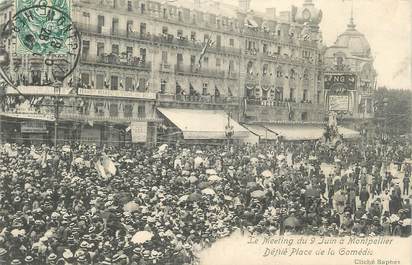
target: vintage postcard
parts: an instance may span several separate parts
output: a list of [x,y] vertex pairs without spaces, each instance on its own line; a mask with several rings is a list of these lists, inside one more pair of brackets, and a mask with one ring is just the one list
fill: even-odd
[[412,0],[43,0],[0,0],[0,265],[331,265],[412,265],[411,215],[412,183],[412,107],[411,66]]

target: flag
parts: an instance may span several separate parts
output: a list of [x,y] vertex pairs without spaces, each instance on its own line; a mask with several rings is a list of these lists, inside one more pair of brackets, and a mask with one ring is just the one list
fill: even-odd
[[101,162],[99,158],[95,163],[95,168],[97,171],[99,175],[102,179],[107,180],[108,176],[106,174],[104,167],[103,167]]
[[103,154],[102,159],[102,166],[103,166],[106,173],[107,174],[115,175],[117,170],[113,162],[107,155]]
[[120,88],[124,89],[122,88],[124,88],[123,85],[122,80],[120,80]]
[[202,49],[201,53],[199,57],[198,63],[199,65],[199,70],[201,67],[201,62],[206,53],[208,48],[212,45],[212,41],[210,37],[209,37],[205,43]]
[[93,120],[88,120],[87,122],[89,126],[93,127],[94,125],[94,124]]
[[129,132],[131,129],[131,124],[124,130],[127,132]]
[[38,161],[41,164],[42,168],[46,168],[47,166],[47,156],[48,156],[47,152],[48,154],[47,150],[44,150]]

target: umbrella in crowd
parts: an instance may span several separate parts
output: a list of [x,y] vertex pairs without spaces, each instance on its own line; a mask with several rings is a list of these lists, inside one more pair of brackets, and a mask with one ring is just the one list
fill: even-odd
[[129,201],[131,202],[126,203],[123,208],[124,211],[129,212],[134,212],[138,210],[139,209],[139,205],[135,202],[133,201]]
[[215,195],[216,194],[214,190],[210,188],[205,188],[207,189],[203,189],[202,192],[203,194],[210,195]]
[[254,191],[251,193],[251,197],[256,198],[261,198],[265,197],[266,193],[265,191],[259,190],[255,190],[257,191]]
[[208,181],[213,182],[218,182],[222,181],[222,178],[218,177],[220,176],[215,175],[211,175],[208,179]]
[[268,178],[273,177],[273,173],[271,171],[267,170],[266,170],[262,172],[261,175],[266,178]]
[[146,231],[140,231],[136,233],[135,234],[131,240],[133,243],[140,244],[144,243],[151,240],[153,236],[153,233]]
[[[388,166],[411,157],[412,151],[410,143],[391,141],[390,152],[383,154],[389,148],[379,148],[369,143],[363,152],[356,143],[344,143],[346,152],[337,152],[324,145],[309,142],[259,146],[246,145],[218,146],[169,145],[160,154],[157,148],[145,148],[138,146],[105,148],[70,145],[70,152],[63,152],[61,145],[56,149],[44,146],[32,148],[17,144],[0,146],[0,206],[2,230],[0,234],[0,263],[9,264],[106,264],[130,265],[135,264],[197,264],[199,251],[212,245],[221,238],[231,235],[234,231],[270,235],[296,234],[334,236],[386,236],[410,236],[410,204],[406,192],[401,189],[409,169],[407,163],[400,169]],[[389,161],[386,171],[380,160],[383,156]],[[372,184],[361,178],[362,174],[372,177]],[[360,204],[360,197],[367,198],[365,204]],[[339,158],[341,162],[335,163],[334,158]],[[284,153],[289,159],[281,159]],[[92,166],[86,166],[87,160]]]

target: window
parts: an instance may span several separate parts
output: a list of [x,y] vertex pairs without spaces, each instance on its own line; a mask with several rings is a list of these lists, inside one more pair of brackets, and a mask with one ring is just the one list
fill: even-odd
[[339,66],[343,64],[343,59],[344,58],[340,57],[335,58],[337,59],[337,65]]
[[133,27],[133,22],[132,20],[128,20],[127,22],[127,26],[126,31],[127,29],[127,34],[134,32]]
[[183,30],[179,29],[178,31],[177,29],[177,37],[179,38],[183,37]]
[[216,58],[216,67],[219,68],[220,68],[221,64],[221,59],[220,58]]
[[128,46],[127,48],[126,46],[126,53],[128,57],[134,56],[133,55],[133,47]]
[[138,86],[138,90],[142,92],[146,91],[146,79],[144,78],[140,78],[139,81]]
[[146,60],[146,49],[144,48],[140,48],[140,56],[142,61],[145,62]]
[[263,44],[263,53],[267,53],[267,49],[268,45],[267,44]]
[[268,71],[268,64],[264,64],[263,67],[263,74],[264,76],[267,75]]
[[220,48],[221,46],[221,37],[222,36],[218,35],[216,37],[216,48]]
[[277,31],[277,35],[280,36],[281,36],[281,30],[279,28]]
[[231,60],[229,62],[229,71],[228,69],[229,74],[235,72],[234,66],[234,62],[235,61]]
[[195,41],[196,39],[196,32],[192,31],[190,36],[192,37],[190,37],[192,41]]
[[196,56],[195,55],[191,55],[190,60],[190,65],[193,66],[196,64]]
[[209,39],[209,35],[208,34],[204,34],[204,43],[206,43]]
[[208,83],[204,82],[206,83],[203,83],[202,95],[207,95],[208,93]]
[[103,89],[104,87],[104,75],[100,74],[97,74],[96,77],[96,89]]
[[102,33],[102,29],[104,26],[104,16],[99,15],[98,18],[98,23],[97,21],[98,29],[98,33]]
[[110,103],[109,111],[110,117],[117,117],[118,115],[118,105],[113,103],[111,105]]
[[96,102],[95,105],[95,112],[97,115],[98,116],[104,116],[104,108],[105,110],[104,103],[102,102]]
[[277,87],[275,90],[275,99],[279,101],[283,101],[283,87]]
[[303,121],[307,121],[308,119],[308,113],[306,112],[302,112],[301,115],[301,120]]
[[162,34],[163,34],[167,35],[168,33],[168,27],[164,26],[162,28]]
[[166,91],[166,82],[167,84],[166,80],[161,80],[160,93],[164,94]]
[[163,8],[163,18],[167,18],[167,9],[165,8]]
[[87,86],[89,85],[90,77],[88,73],[81,73],[81,79],[82,85]]
[[101,56],[105,53],[104,44],[105,43],[98,42],[97,45],[97,56]]
[[183,55],[180,53],[178,53],[177,56],[177,64],[180,65],[183,63]]
[[283,73],[281,68],[278,68],[276,72],[277,77],[279,78],[283,76]]
[[112,21],[112,34],[118,34],[119,30],[118,28],[119,24],[119,22],[118,18],[113,18]]
[[90,41],[84,40],[83,39],[82,50],[82,58],[85,59],[86,59],[89,53],[90,45]]
[[317,97],[316,95],[317,99],[317,102],[319,105],[321,96],[321,91],[318,90],[317,93]]
[[127,9],[128,11],[132,11],[132,1],[128,1],[127,4]]
[[125,86],[126,84],[125,89],[128,91],[132,91],[133,89],[133,78],[131,77],[126,77]]
[[115,44],[113,44],[112,47],[112,54],[119,55],[119,45]]
[[138,117],[141,118],[145,118],[146,116],[145,109],[145,105],[139,105],[138,108]]
[[182,21],[182,12],[180,11],[178,11],[178,21]]
[[291,69],[290,74],[290,79],[294,80],[296,76],[296,73],[294,69]]
[[168,55],[167,51],[162,51],[162,58],[161,56],[162,60],[162,64],[167,64],[168,60]]
[[309,90],[305,89],[303,91],[303,101],[307,101],[308,99],[308,91]]
[[234,39],[230,39],[229,41],[229,45],[230,47],[234,47]]
[[133,116],[133,106],[130,104],[126,104],[124,107],[124,117],[129,118]]
[[146,33],[146,23],[140,23],[140,33],[141,35],[145,35]]
[[111,76],[111,90],[118,90],[118,76]]
[[145,12],[145,5],[146,4],[142,3],[141,2],[140,9],[141,14],[144,14]]
[[292,102],[294,99],[294,93],[295,89],[294,88],[290,88],[290,91],[289,98]]
[[209,59],[208,57],[204,57],[204,61],[203,59],[204,63],[204,64],[207,68],[208,65]]
[[113,7],[114,9],[117,8],[118,4],[117,6],[117,0],[113,0]]
[[90,13],[88,12],[83,12],[83,17],[91,18],[90,17]]

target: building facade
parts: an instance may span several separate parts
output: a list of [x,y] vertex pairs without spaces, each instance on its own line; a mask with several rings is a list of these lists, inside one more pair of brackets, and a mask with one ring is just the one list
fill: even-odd
[[[35,68],[35,62],[30,58],[24,60],[27,77],[21,84],[29,98],[48,97],[52,105],[57,96],[62,103],[56,113],[56,107],[41,107],[42,111],[47,111],[51,118],[45,122],[42,139],[54,134],[50,122],[58,115],[59,139],[112,144],[134,141],[153,143],[170,139],[175,132],[173,128],[174,123],[158,109],[180,109],[222,112],[231,120],[251,125],[280,123],[290,125],[314,123],[322,123],[325,118],[325,105],[323,46],[319,24],[322,18],[322,12],[314,6],[311,0],[306,0],[302,7],[292,6],[289,11],[277,13],[275,8],[269,8],[263,13],[246,10],[251,1],[239,1],[241,8],[214,2],[204,4],[197,1],[162,2],[143,0],[72,0],[71,5],[71,17],[81,35],[82,46],[79,64],[70,78],[66,79],[57,95],[53,87],[40,87],[48,77],[46,72]],[[19,138],[27,138],[20,127],[29,119],[19,115],[27,112],[39,114],[39,107],[35,110],[5,104],[9,106],[3,109],[3,138],[7,140],[7,130],[12,130],[14,136],[20,132]],[[5,1],[0,4],[1,23],[6,23],[15,15],[14,1]],[[5,89],[7,100],[16,103],[17,93],[11,89]],[[135,138],[131,136],[136,129],[145,136]]]
[[374,112],[373,94],[376,89],[376,80],[377,74],[373,65],[374,60],[372,55],[371,48],[364,34],[360,33],[357,29],[352,16],[346,30],[338,36],[336,42],[325,50],[325,76],[326,80],[325,85],[326,104],[327,111],[337,111],[342,124],[360,131],[372,133]]

